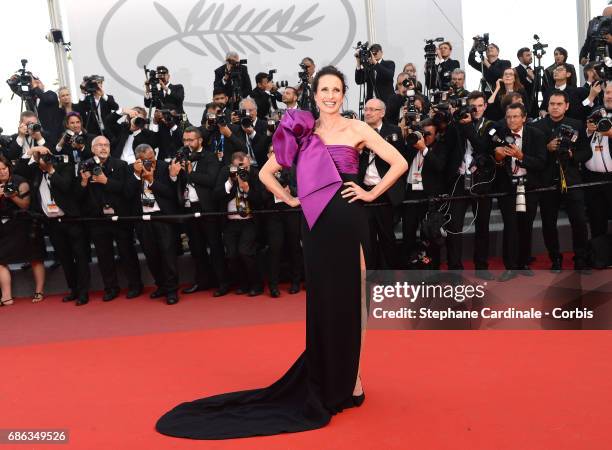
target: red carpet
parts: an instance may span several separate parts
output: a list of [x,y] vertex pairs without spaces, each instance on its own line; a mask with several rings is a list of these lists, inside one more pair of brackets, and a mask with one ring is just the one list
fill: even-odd
[[[62,303],[55,296],[38,305],[19,299],[14,306],[0,309],[0,365],[3,369],[0,390],[0,428],[69,428],[71,443],[58,448],[93,449],[317,449],[601,449],[609,447],[609,424],[612,335],[609,331],[369,331],[362,363],[366,400],[363,406],[335,416],[328,427],[310,432],[227,441],[195,441],[175,439],[155,433],[154,424],[160,414],[180,402],[226,391],[266,386],[279,378],[304,348],[304,295],[283,295],[282,299],[234,297],[213,300],[209,293],[182,297],[179,305],[171,306],[143,297],[131,301],[121,298],[107,304],[97,298],[84,308]],[[46,448],[41,444],[0,446],[4,448]]]

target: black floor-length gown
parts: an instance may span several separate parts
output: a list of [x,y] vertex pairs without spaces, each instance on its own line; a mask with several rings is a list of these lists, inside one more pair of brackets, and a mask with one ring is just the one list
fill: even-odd
[[354,405],[352,395],[357,379],[360,355],[362,323],[366,316],[361,288],[360,247],[367,254],[367,221],[363,207],[359,202],[348,203],[340,194],[343,181],[357,181],[357,150],[349,146],[326,145],[313,133],[314,119],[310,113],[295,110],[285,115],[273,140],[276,157],[280,164],[288,166],[297,158],[298,192],[306,220],[303,224],[303,242],[306,283],[306,348],[287,372],[275,383],[265,388],[227,393],[180,404],[159,419],[155,428],[161,433],[172,436],[196,439],[224,439],[310,430],[325,426],[334,414]]

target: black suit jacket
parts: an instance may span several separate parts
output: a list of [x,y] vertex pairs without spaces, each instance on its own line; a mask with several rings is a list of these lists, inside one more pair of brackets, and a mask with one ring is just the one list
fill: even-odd
[[[544,72],[544,81],[543,79],[545,89],[553,88],[555,84],[553,76],[553,72],[557,65],[556,63],[546,68]],[[572,64],[565,63],[568,68],[571,75],[567,84],[569,86],[574,88],[577,87],[577,76],[575,68]]]
[[126,183],[126,178],[128,166],[126,162],[112,157],[109,157],[103,166],[103,170],[109,181],[105,184],[89,182],[86,187],[82,187],[79,179],[77,185],[77,192],[82,202],[81,205],[84,214],[88,216],[103,216],[103,205],[110,205],[114,210],[116,215],[129,215],[132,211],[132,206],[125,189]]
[[[27,179],[30,175],[29,168],[29,158],[22,158],[24,148],[17,143],[18,134],[11,135],[11,141],[8,146],[3,155],[13,162],[14,166],[14,173],[22,176]],[[53,146],[49,134],[43,130],[41,134],[46,143],[42,145],[52,151],[54,147]],[[35,142],[33,146],[37,145]]]
[[[482,67],[483,77],[489,85],[492,90],[494,90],[497,79],[503,78],[502,77],[504,70],[511,67],[511,62],[507,60],[498,59],[488,67],[479,63],[475,57],[476,53],[474,49],[472,49],[469,54],[468,59],[468,64],[476,70],[480,72]],[[480,88],[485,92],[484,86]]]
[[[405,157],[406,151],[401,131],[401,129],[397,126],[389,124],[383,122],[380,133],[380,135],[390,143]],[[405,193],[405,176],[401,176],[383,195],[378,201],[390,201],[395,207],[403,201]],[[370,153],[370,149],[364,148],[359,157],[359,182],[364,187],[364,178],[369,165]],[[376,154],[372,163],[375,164],[377,170],[380,177],[383,178],[389,170],[390,165]],[[396,140],[392,140],[395,133]]]
[[355,70],[355,82],[358,84],[366,84],[367,88],[366,95],[366,101],[374,97],[374,87],[377,93],[376,97],[386,103],[389,98],[394,94],[394,83],[395,63],[392,61],[383,59],[380,63],[373,65],[372,74],[374,83],[366,76],[366,72],[363,68]]
[[157,157],[158,160],[170,159],[174,157],[178,149],[183,146],[182,137],[183,133],[180,127],[178,126],[173,130],[161,122],[158,126],[158,130],[156,134],[157,140],[157,144],[159,151]]
[[[162,109],[167,108],[175,108],[180,115],[184,112],[183,107],[184,98],[185,96],[184,91],[184,87],[180,84],[169,84],[168,87],[170,91],[170,94],[165,95],[165,91],[160,90],[160,95],[162,103]],[[145,107],[150,108],[152,102],[151,98],[144,97],[144,103]]]
[[[119,123],[117,122],[122,116],[113,111],[106,119],[107,127],[107,133],[111,141],[111,156],[120,159],[126,142],[130,134],[130,125],[129,120]],[[140,144],[144,143],[149,144],[154,150],[158,145],[157,134],[154,132],[145,128],[140,130],[134,137],[132,148],[133,150]]]
[[[445,138],[439,138],[430,146],[428,151],[423,160],[423,164],[421,170],[421,175],[424,193],[430,195],[436,195],[444,193],[446,189],[445,169],[449,151],[449,145]],[[418,152],[414,147],[407,148],[407,154],[406,159],[411,166],[414,159]],[[406,191],[409,192],[412,190],[410,183],[406,183]],[[405,182],[406,177],[402,178]]]
[[[226,71],[226,67],[227,66],[223,65],[214,70],[215,75],[214,88],[218,88],[219,87],[224,89],[226,94],[229,98],[233,97],[232,81],[231,78],[225,83],[223,79]],[[249,76],[247,67],[243,65],[240,66],[241,78],[241,85],[240,89],[241,95],[244,98],[248,96],[251,93],[252,89],[251,81]]]
[[277,105],[277,101],[282,103],[282,95],[277,91],[269,94],[264,91],[258,87],[257,87],[252,90],[251,96],[255,101],[257,105],[257,117],[262,120],[264,120],[270,115],[271,103],[275,110],[278,109]]
[[[76,180],[74,176],[74,164],[60,164],[55,167],[55,172],[48,177],[50,191],[53,200],[65,214],[66,216],[75,217],[80,216],[80,211],[78,203],[78,199],[75,193],[75,187]],[[30,209],[39,213],[43,213],[41,202],[40,186],[43,181],[43,176],[44,172],[35,164],[31,164],[29,168],[31,198]]]
[[[157,160],[151,189],[162,214],[178,214],[178,197],[177,182],[172,181],[169,174],[169,166],[164,160]],[[142,197],[144,185],[144,180],[138,179],[135,175],[133,164],[128,167],[126,179],[126,195],[131,201],[133,213],[139,215],[143,214],[142,201]]]
[[[84,137],[85,141],[85,145],[83,149],[79,151],[70,144],[64,144],[59,151],[55,147],[52,149],[54,154],[60,154],[68,156],[71,163],[76,163],[93,157],[93,154],[91,150],[91,143],[95,137],[94,135],[85,133],[83,131],[79,134]],[[77,157],[75,160],[75,151]]]
[[528,96],[528,99],[531,99],[533,94],[533,80],[529,79],[527,75],[527,70],[520,64],[514,68],[518,74],[520,83],[522,84]]
[[[81,115],[83,127],[87,129],[87,132],[95,135],[99,135],[103,134],[99,127],[96,117],[91,110],[91,104],[90,97],[88,94],[84,100],[80,100],[77,106],[77,110]],[[118,110],[119,106],[112,95],[108,95],[106,100],[103,98],[99,98],[100,114],[99,118],[102,122],[104,127],[108,126],[104,121],[112,112]]]
[[441,85],[441,90],[446,91],[449,89],[451,81],[451,74],[454,69],[460,68],[460,64],[459,61],[450,58],[436,65],[436,67]]
[[448,183],[448,187],[452,188],[458,175],[458,172],[463,162],[467,148],[467,142],[469,141],[472,147],[472,157],[479,155],[493,155],[493,150],[490,139],[487,133],[493,125],[492,122],[483,118],[481,122],[477,125],[473,123],[452,125],[458,134],[456,144],[449,148],[446,169],[446,176]]
[[184,192],[188,183],[192,184],[198,196],[200,203],[200,212],[211,212],[219,210],[219,206],[218,199],[215,198],[214,193],[220,169],[219,163],[215,154],[207,151],[201,151],[195,167],[190,174],[185,171],[180,172],[178,181],[180,193]]
[[[254,129],[256,133],[253,139],[249,138],[258,167],[262,167],[267,160],[267,149],[271,141],[271,137],[267,135],[267,124],[264,120],[258,119],[255,124]],[[232,130],[232,136],[224,141],[231,143],[230,146],[234,147],[232,151],[243,151],[247,154],[246,134],[240,125],[230,125],[230,129]],[[226,150],[224,152],[224,163],[229,165],[231,158],[231,153]]]
[[546,144],[556,137],[559,126],[562,124],[570,126],[579,132],[579,137],[572,150],[573,156],[568,160],[562,160],[560,165],[556,154],[547,150],[546,166],[539,174],[539,184],[542,186],[549,186],[555,183],[560,177],[560,169],[562,169],[568,186],[581,183],[582,179],[580,173],[579,164],[588,161],[591,155],[590,147],[586,135],[586,131],[584,125],[579,121],[566,117],[561,122],[555,123],[549,116],[534,122],[532,125],[544,134],[544,141]]
[[[581,121],[585,121],[592,107],[582,105],[582,102],[589,96],[589,90],[582,87],[578,88],[567,86],[565,90],[569,97],[570,106],[566,114],[567,117]],[[548,107],[548,103],[551,93],[556,89],[551,88],[544,92],[543,100],[539,110],[547,111]]]
[[406,97],[403,96],[396,93],[393,93],[388,99],[386,103],[385,121],[391,124],[396,125],[400,122],[400,111],[406,100]]
[[[522,145],[522,151],[524,155],[523,161],[519,162],[520,166],[527,170],[527,188],[537,188],[541,183],[541,172],[545,168],[547,155],[544,134],[539,130],[531,126],[523,126]],[[512,158],[507,156],[497,168],[495,184],[496,188],[503,192],[511,191],[512,183]]]

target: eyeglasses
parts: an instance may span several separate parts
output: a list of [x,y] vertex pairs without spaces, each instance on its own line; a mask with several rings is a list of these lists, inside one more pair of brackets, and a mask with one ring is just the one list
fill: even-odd
[[380,108],[373,108],[368,107],[364,108],[365,113],[366,112],[370,112],[381,111],[384,109]]

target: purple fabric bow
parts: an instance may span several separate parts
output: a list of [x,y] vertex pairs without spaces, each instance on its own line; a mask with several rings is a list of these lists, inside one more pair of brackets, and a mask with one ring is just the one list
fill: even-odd
[[310,112],[299,110],[288,110],[284,115],[272,139],[275,157],[280,165],[290,168],[296,159],[297,167],[296,171],[298,188],[298,194],[304,215],[311,230],[325,207],[342,184],[342,180],[334,162],[327,148],[320,139],[313,135],[315,120]]

